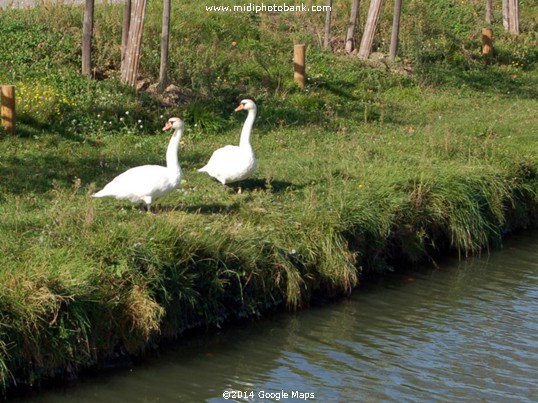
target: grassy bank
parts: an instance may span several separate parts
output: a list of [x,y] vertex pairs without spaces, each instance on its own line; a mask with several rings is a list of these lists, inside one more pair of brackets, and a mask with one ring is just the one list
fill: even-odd
[[[440,251],[457,250],[464,256],[500,244],[504,233],[538,224],[537,70],[536,35],[524,34],[519,41],[499,33],[496,58],[487,68],[481,63],[478,33],[482,25],[471,4],[453,5],[449,31],[441,1],[436,1],[437,12],[423,13],[422,2],[411,2],[406,11],[410,22],[402,31],[402,60],[393,65],[373,67],[337,51],[329,52],[318,48],[316,32],[321,32],[323,16],[315,16],[305,25],[305,15],[209,15],[199,6],[178,5],[172,28],[170,80],[179,88],[166,103],[144,91],[137,93],[117,83],[121,9],[108,5],[96,8],[95,64],[97,80],[89,81],[79,75],[80,56],[81,8],[49,8],[32,11],[7,11],[0,14],[0,82],[17,84],[20,134],[0,136],[0,377],[4,385],[34,382],[94,365],[119,353],[139,354],[162,338],[177,337],[183,330],[258,315],[277,307],[295,308],[350,293],[361,278],[398,268],[399,263],[423,261]],[[169,116],[183,116],[188,126],[179,157],[186,178],[177,191],[159,200],[159,214],[146,214],[125,202],[92,199],[89,195],[128,167],[149,163],[163,163],[168,138],[158,130]],[[244,115],[231,112],[241,98],[255,98],[259,112],[252,139],[260,165],[254,177],[242,183],[242,193],[228,191],[197,171],[217,147],[237,141]],[[149,5],[142,74],[152,82],[157,73],[160,11],[154,2]],[[291,75],[291,47],[296,40],[308,43],[308,84],[305,92],[294,87]],[[536,10],[528,6],[523,25],[536,28]],[[387,34],[388,12],[382,24],[380,38]],[[346,24],[335,23],[336,34]],[[337,13],[348,15],[344,5]]]

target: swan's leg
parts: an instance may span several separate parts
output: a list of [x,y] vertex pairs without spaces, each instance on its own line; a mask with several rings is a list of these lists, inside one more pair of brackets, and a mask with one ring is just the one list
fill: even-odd
[[152,197],[151,196],[147,196],[143,198],[143,199],[146,204],[147,210],[146,210],[148,213],[152,211],[151,208],[152,201]]

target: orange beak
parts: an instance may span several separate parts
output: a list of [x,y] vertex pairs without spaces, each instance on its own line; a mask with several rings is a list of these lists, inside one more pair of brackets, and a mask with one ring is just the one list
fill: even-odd
[[162,130],[165,131],[170,129],[171,127],[172,129],[172,124],[171,122],[167,122],[165,126],[164,126]]
[[241,104],[235,108],[236,113],[238,111],[240,111],[244,109],[244,105],[242,104]]

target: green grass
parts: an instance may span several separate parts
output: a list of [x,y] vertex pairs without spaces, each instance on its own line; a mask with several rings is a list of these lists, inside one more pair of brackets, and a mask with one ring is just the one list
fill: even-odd
[[[186,329],[255,316],[276,308],[293,309],[348,294],[363,279],[452,250],[466,256],[499,244],[506,233],[536,225],[538,216],[537,61],[532,34],[518,41],[518,66],[504,53],[486,68],[475,55],[452,45],[480,27],[478,18],[460,21],[471,6],[466,4],[454,14],[450,29],[441,24],[446,14],[416,14],[418,23],[403,27],[402,60],[391,67],[401,69],[408,57],[415,72],[409,76],[362,64],[355,57],[320,50],[315,39],[324,18],[316,15],[305,29],[304,16],[207,15],[201,7],[178,5],[174,21],[170,80],[181,89],[181,102],[167,109],[146,94],[125,88],[117,82],[121,9],[107,5],[96,8],[95,68],[109,79],[89,81],[78,75],[81,8],[51,8],[42,11],[4,11],[0,16],[0,81],[18,85],[19,136],[0,135],[0,377],[4,384],[31,383],[94,365],[119,349],[137,355],[160,339],[177,337]],[[172,114],[185,118],[188,125],[179,157],[185,176],[179,189],[158,201],[158,214],[146,214],[127,202],[91,199],[90,194],[130,166],[163,162],[168,139],[159,129]],[[218,146],[237,143],[244,114],[232,112],[240,98],[253,97],[259,106],[252,140],[260,165],[254,177],[241,184],[241,194],[228,190],[197,171]],[[142,70],[145,77],[155,78],[158,66],[159,5],[150,2]],[[298,40],[308,43],[308,82],[305,92],[294,86],[291,73],[291,45]],[[444,53],[429,54],[424,38],[434,38],[435,29],[444,31]],[[508,50],[516,39],[499,37],[498,48]],[[537,24],[531,8],[523,24]],[[421,2],[413,2],[407,13],[421,11]],[[380,37],[388,32],[383,20]],[[67,26],[74,35],[62,35]],[[335,23],[336,32],[346,24]]]

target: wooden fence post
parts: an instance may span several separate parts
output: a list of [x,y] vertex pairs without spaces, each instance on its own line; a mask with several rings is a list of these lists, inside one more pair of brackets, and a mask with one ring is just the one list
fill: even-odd
[[489,60],[493,55],[493,33],[491,28],[483,28],[482,31],[482,45],[483,43],[482,53],[487,63]]
[[298,84],[300,88],[304,88],[305,84],[305,44],[295,44],[294,47],[294,81]]
[[86,0],[85,5],[83,21],[83,28],[82,51],[82,65],[81,69],[83,74],[89,78],[91,78],[91,63],[92,43],[94,20],[94,0]]
[[396,57],[398,49],[399,41],[399,36],[400,24],[402,5],[402,0],[395,0],[394,5],[393,21],[391,39],[389,51],[389,60],[394,61]]
[[1,115],[2,125],[7,132],[11,134],[15,134],[15,122],[16,118],[15,111],[15,86],[11,85],[2,85],[0,90],[1,96]]

